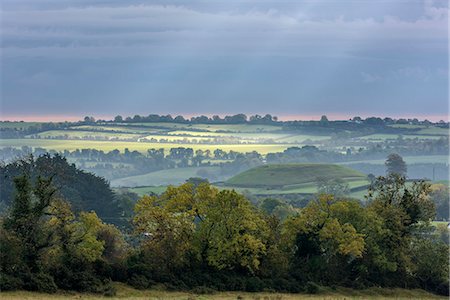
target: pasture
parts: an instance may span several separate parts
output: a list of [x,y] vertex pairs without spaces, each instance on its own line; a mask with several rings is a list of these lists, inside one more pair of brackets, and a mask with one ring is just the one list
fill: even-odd
[[[432,163],[431,164],[435,163],[438,164],[449,164],[449,157],[445,155],[428,155],[426,156],[404,156],[403,159],[407,164]],[[379,165],[384,165],[385,163],[385,159],[376,159],[374,160],[352,161],[347,162],[343,163],[337,163],[339,164],[343,164],[351,166],[351,164],[364,163],[374,164]]]
[[328,164],[275,164],[273,165],[265,165],[248,170],[233,177],[226,181],[225,185],[240,187],[254,187],[277,188],[281,187],[289,189],[299,187],[299,185],[315,182],[319,178],[323,178],[329,180],[338,178],[350,181],[363,180],[367,177],[359,172],[343,166]]
[[163,170],[152,172],[142,175],[133,176],[112,180],[110,184],[114,187],[127,187],[150,186],[173,185],[177,185],[183,183],[188,179],[192,177],[198,177],[207,178],[211,180],[220,180],[224,178],[221,176],[219,167],[187,167],[185,168],[179,168]]
[[37,125],[42,124],[39,122],[15,122],[17,121],[10,122],[0,121],[0,129],[4,129],[3,128],[7,129],[11,129],[15,128],[20,129],[24,129]]
[[442,135],[435,135],[415,134],[373,134],[369,135],[360,137],[359,138],[364,140],[371,141],[381,142],[387,140],[395,140],[401,137],[401,138],[406,139],[411,139],[430,140],[434,140],[442,138]]
[[78,149],[95,149],[107,152],[116,149],[122,152],[127,148],[131,151],[138,151],[145,154],[148,149],[164,149],[166,152],[172,148],[182,147],[191,148],[195,151],[198,150],[208,150],[213,151],[217,149],[221,149],[225,151],[233,151],[243,153],[256,151],[263,155],[273,152],[281,152],[293,145],[289,144],[196,144],[168,143],[146,142],[111,141],[77,140],[36,139],[0,139],[0,147],[12,147],[19,148],[26,146],[36,148],[44,148],[48,150],[62,151],[66,150],[71,151]]

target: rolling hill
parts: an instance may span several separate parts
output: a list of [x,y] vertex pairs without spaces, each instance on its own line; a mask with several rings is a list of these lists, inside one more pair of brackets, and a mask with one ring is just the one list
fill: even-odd
[[304,187],[315,184],[318,178],[322,178],[329,180],[340,178],[348,182],[366,182],[366,175],[344,166],[329,164],[276,164],[260,166],[243,172],[227,180],[224,185],[229,186],[247,188],[285,189],[296,189],[300,187]]

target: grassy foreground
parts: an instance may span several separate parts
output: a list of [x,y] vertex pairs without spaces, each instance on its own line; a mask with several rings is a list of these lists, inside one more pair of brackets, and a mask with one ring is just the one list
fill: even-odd
[[339,288],[335,290],[328,290],[316,295],[300,294],[269,293],[225,292],[220,292],[209,295],[198,295],[186,292],[178,292],[159,290],[137,290],[123,284],[116,283],[117,293],[116,297],[106,297],[98,295],[75,293],[67,293],[47,294],[21,291],[17,292],[6,292],[0,293],[0,298],[4,300],[9,299],[37,300],[52,299],[133,299],[167,299],[176,300],[180,299],[193,300],[195,299],[200,300],[215,299],[219,300],[238,299],[261,300],[305,299],[388,299],[447,299],[446,297],[442,297],[420,290],[392,289],[373,288],[362,290],[355,290],[343,288]]

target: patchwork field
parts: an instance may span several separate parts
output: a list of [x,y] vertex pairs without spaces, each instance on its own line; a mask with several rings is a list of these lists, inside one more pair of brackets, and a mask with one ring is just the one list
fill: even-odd
[[127,177],[110,181],[113,187],[129,187],[150,186],[173,185],[177,185],[183,183],[188,179],[192,177],[197,177],[208,178],[213,181],[216,180],[222,180],[225,178],[220,173],[220,167],[188,167],[184,168],[178,168],[158,171],[136,176]]
[[216,149],[221,149],[225,151],[231,151],[231,150],[242,153],[256,151],[262,154],[265,154],[273,152],[281,152],[293,145],[288,144],[226,144],[222,145],[206,144],[192,144],[170,143],[135,142],[115,141],[103,141],[81,140],[67,140],[45,139],[0,139],[0,147],[15,147],[19,148],[25,146],[36,148],[38,147],[50,150],[62,151],[66,150],[73,151],[77,149],[95,149],[105,151],[110,151],[117,149],[122,152],[127,148],[131,151],[135,150],[143,153],[150,149],[165,149],[167,152],[170,148],[183,147],[188,147],[194,150],[208,150],[212,151]]
[[423,140],[432,139],[430,140],[440,139],[443,135],[440,134],[436,135],[415,134],[413,134],[403,135],[399,134],[373,134],[361,137],[361,139],[372,141],[377,141],[392,140],[399,139],[397,138],[401,137],[404,139],[419,139]]

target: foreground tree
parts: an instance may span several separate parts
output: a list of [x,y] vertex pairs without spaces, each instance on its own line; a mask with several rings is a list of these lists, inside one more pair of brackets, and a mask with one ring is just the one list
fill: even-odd
[[58,288],[83,291],[114,293],[109,281],[120,256],[124,254],[124,247],[125,243],[120,232],[113,226],[104,224],[94,212],[80,214],[78,221],[74,216],[69,204],[57,196],[57,191],[52,182],[52,178],[38,177],[34,183],[25,172],[24,174],[14,179],[16,191],[11,210],[1,224],[0,247],[1,247],[0,290],[22,289],[45,292],[55,292]]

